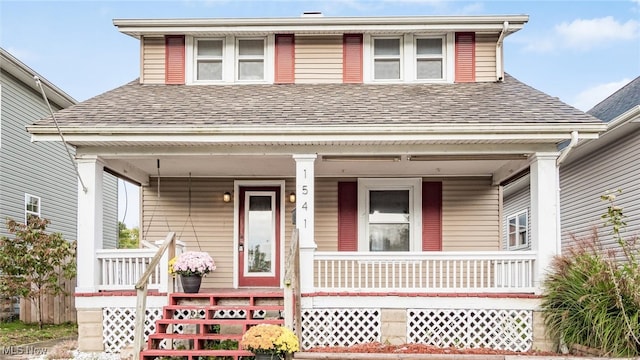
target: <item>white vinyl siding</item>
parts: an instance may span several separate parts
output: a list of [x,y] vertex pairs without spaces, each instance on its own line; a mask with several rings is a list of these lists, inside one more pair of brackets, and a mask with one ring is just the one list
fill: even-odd
[[598,150],[561,168],[560,177],[562,243],[563,251],[576,244],[576,240],[590,238],[594,229],[598,230],[599,236],[604,249],[616,249],[620,247],[611,235],[610,227],[604,229],[602,216],[606,211],[609,202],[601,201],[599,197],[609,191],[622,190],[622,194],[617,194],[616,205],[622,207],[628,225],[622,230],[623,237],[628,238],[640,235],[640,163],[640,130],[636,130],[606,148]]

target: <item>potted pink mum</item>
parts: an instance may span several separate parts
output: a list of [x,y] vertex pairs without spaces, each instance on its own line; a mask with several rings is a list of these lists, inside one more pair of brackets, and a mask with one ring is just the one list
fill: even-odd
[[173,273],[180,275],[184,292],[191,293],[197,293],[200,287],[202,276],[203,276],[216,269],[215,262],[209,254],[205,252],[188,251],[178,256],[173,263],[171,269]]

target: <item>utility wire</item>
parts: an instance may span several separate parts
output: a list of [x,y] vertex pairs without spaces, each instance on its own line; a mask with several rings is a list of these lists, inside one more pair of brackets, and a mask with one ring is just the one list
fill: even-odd
[[43,99],[46,104],[53,119],[59,135],[61,138],[68,156],[72,164],[78,179],[82,187],[84,193],[87,193],[88,190],[83,181],[78,170],[77,166],[69,149],[69,145],[68,145],[58,124],[57,119],[49,102],[39,77],[36,75],[34,79],[36,83],[39,87],[42,93]]

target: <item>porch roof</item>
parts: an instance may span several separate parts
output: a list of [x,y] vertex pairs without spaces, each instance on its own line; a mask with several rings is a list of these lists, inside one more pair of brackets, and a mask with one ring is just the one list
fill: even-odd
[[[87,144],[91,142],[86,136],[109,135],[109,139],[100,138],[100,144],[124,140],[116,135],[144,135],[146,142],[153,135],[163,135],[163,142],[172,136],[198,135],[221,136],[230,134],[249,135],[262,135],[271,133],[283,140],[286,135],[321,135],[340,133],[342,141],[357,140],[348,136],[390,131],[396,134],[436,135],[441,134],[503,134],[500,141],[508,140],[513,134],[530,134],[536,136],[534,142],[551,142],[563,139],[556,134],[576,130],[585,136],[590,133],[594,136],[606,127],[601,121],[570,106],[507,75],[504,82],[492,83],[418,84],[322,84],[197,86],[177,85],[141,85],[137,80],[71,107],[58,112],[55,117],[71,144]],[[28,127],[35,140],[55,140],[53,136],[57,132],[53,119],[49,116]],[[515,140],[523,141],[522,136],[513,136]],[[469,137],[472,142],[479,138]]]

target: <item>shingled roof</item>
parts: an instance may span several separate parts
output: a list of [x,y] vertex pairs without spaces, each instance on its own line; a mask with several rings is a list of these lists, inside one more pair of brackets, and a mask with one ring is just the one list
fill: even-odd
[[630,109],[636,106],[640,106],[640,76],[639,76],[595,106],[587,112],[587,113],[596,117],[606,122],[609,122]]
[[[174,85],[142,85],[134,81],[57,113],[56,117],[61,127],[93,127],[97,128],[124,127],[144,128],[149,127],[241,127],[312,126],[390,125],[437,124],[496,124],[500,123],[519,124],[599,124],[599,120],[521,82],[507,75],[502,83],[416,84],[325,84],[196,86]],[[49,127],[53,125],[52,117],[37,122],[29,131],[36,132],[38,127]]]

